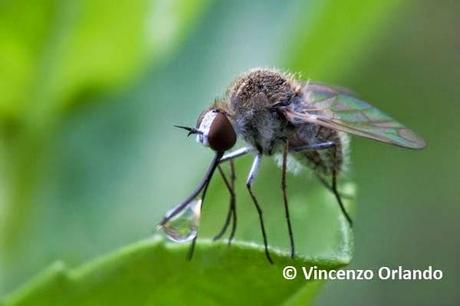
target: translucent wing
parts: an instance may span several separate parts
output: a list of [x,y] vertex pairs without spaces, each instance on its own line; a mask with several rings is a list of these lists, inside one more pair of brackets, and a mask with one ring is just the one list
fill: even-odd
[[355,97],[348,91],[344,89],[309,83],[303,89],[305,98],[301,101],[296,101],[286,106],[281,109],[289,121],[294,124],[311,123],[361,136],[383,142],[407,148],[416,149],[420,149],[425,147],[425,141],[415,133],[381,111],[367,103]]

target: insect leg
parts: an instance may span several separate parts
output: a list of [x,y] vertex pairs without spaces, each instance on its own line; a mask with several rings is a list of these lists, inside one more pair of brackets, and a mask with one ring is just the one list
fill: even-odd
[[231,176],[231,181],[229,182],[220,165],[218,169],[223,179],[230,196],[230,203],[229,208],[226,219],[224,225],[220,231],[212,240],[217,240],[221,238],[226,231],[231,221],[232,221],[232,227],[231,234],[229,238],[229,246],[231,243],[232,238],[233,240],[234,233],[236,226],[236,221],[232,218],[236,218],[236,196],[234,190],[234,184],[235,178],[233,160],[230,160]]
[[236,231],[237,221],[236,201],[236,196],[234,192],[235,188],[236,175],[235,174],[235,168],[233,160],[230,160],[231,180],[231,186],[234,194],[233,211],[233,221],[231,230],[228,242],[229,246],[230,245],[234,237]]
[[[191,261],[193,257],[194,252],[196,243],[198,236],[198,231],[196,235],[193,239],[190,245],[189,250],[187,257],[188,260]],[[204,187],[202,194],[201,201],[202,199],[202,203],[204,203],[204,201],[208,186],[209,186],[209,181]]]
[[[337,189],[337,175],[336,170],[333,166],[332,173],[332,190],[338,202],[343,214],[346,218],[351,228],[353,225],[353,223],[351,218],[344,206],[340,195]],[[336,147],[335,144],[332,148],[333,156],[334,161],[336,157]]]
[[[204,200],[209,183],[212,175],[217,166],[221,162],[231,160],[244,155],[253,150],[247,147],[242,148],[226,154],[223,157],[220,152],[216,155],[215,160],[212,165],[208,171],[208,173],[199,188],[193,193],[193,197],[197,195],[202,188],[202,203],[204,203]],[[197,234],[192,241],[189,250],[187,258],[191,260],[193,256],[198,234]],[[185,204],[182,204],[176,208],[166,217],[164,219],[161,223],[164,223],[170,218],[183,208]],[[236,212],[235,209],[233,213],[234,219],[234,223],[232,226],[232,231],[231,238],[233,238],[234,233],[236,229]],[[189,197],[192,198],[192,196]]]
[[195,248],[196,242],[198,235],[194,237],[190,245],[189,250],[187,256],[187,260],[191,261],[192,260]]
[[233,214],[232,209],[233,211],[232,203],[234,195],[233,191],[230,186],[227,179],[225,174],[222,169],[220,165],[219,164],[218,169],[220,174],[224,182],[226,187],[229,192],[230,198],[230,203],[229,207],[223,227],[221,229],[218,234],[213,237],[213,240],[217,240],[221,238],[224,235],[233,216]]
[[302,146],[294,147],[289,148],[289,151],[294,152],[309,151],[320,150],[329,149],[333,147],[335,147],[335,143],[330,141],[325,142],[313,144],[310,144]]
[[[321,182],[321,184],[325,187],[332,193],[334,193],[332,186],[320,175],[318,174],[316,174],[317,179]],[[347,199],[353,199],[353,196],[349,194],[339,193],[342,198]]]
[[274,263],[270,256],[268,249],[267,235],[266,234],[263,218],[263,213],[261,208],[252,190],[252,185],[256,175],[259,169],[261,158],[262,160],[262,154],[258,153],[254,160],[249,174],[246,182],[246,186],[255,206],[259,216],[260,225],[262,233],[264,244],[266,257],[270,263]]
[[[336,198],[342,212],[351,227],[352,227],[353,223],[351,218],[347,212],[343,204],[341,196],[337,188],[337,174],[334,168],[332,171],[332,185],[329,185],[323,178],[318,176],[319,180],[333,193]],[[328,142],[313,144],[291,148],[290,149],[291,152],[297,152],[313,150],[319,150],[330,149],[332,150],[333,158],[334,160],[336,157],[336,144],[333,142],[328,141]]]
[[337,189],[337,178],[336,173],[337,172],[333,171],[332,178],[332,191],[334,194],[338,202],[342,212],[347,220],[351,228],[352,226],[353,228],[353,222],[350,216],[346,210],[341,199],[341,197]]
[[289,147],[287,140],[283,151],[282,170],[281,183],[281,187],[283,194],[283,199],[285,210],[285,216],[288,227],[288,231],[290,240],[291,254],[291,258],[294,258],[295,254],[295,247],[293,233],[290,218],[289,210],[288,206],[287,189],[286,182],[287,162],[287,158]]
[[[202,189],[201,201],[204,203],[207,190],[213,174],[215,170],[218,166],[223,153],[218,152],[220,153],[217,153],[215,158],[210,167],[204,181],[205,182]],[[195,237],[193,239],[190,245],[189,251],[187,257],[190,262],[193,257],[194,251],[196,243],[198,236],[198,232]]]
[[224,162],[230,160],[231,160],[244,155],[252,151],[253,151],[253,149],[248,147],[244,147],[231,152],[230,152],[226,154],[221,158],[220,162]]

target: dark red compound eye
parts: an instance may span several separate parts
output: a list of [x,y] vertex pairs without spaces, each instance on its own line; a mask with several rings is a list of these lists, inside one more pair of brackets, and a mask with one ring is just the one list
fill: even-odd
[[223,152],[231,148],[235,145],[236,141],[236,134],[230,122],[224,113],[219,112],[214,119],[209,129],[208,138],[208,143],[210,148],[217,152]]

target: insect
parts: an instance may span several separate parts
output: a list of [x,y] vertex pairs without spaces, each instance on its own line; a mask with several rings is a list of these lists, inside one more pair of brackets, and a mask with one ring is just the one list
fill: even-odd
[[[189,255],[191,259],[196,241],[201,209],[209,183],[216,169],[221,173],[230,195],[230,205],[226,221],[221,231],[215,238],[221,237],[232,221],[232,229],[228,243],[233,239],[236,227],[236,210],[234,188],[234,173],[233,160],[252,152],[255,156],[246,181],[246,186],[258,215],[266,256],[269,262],[273,262],[268,249],[268,242],[262,210],[253,188],[261,161],[264,156],[282,155],[281,168],[282,173],[281,180],[285,217],[289,233],[291,257],[295,257],[295,242],[289,212],[286,184],[287,158],[293,158],[301,164],[312,169],[318,178],[334,195],[343,215],[352,227],[352,220],[343,203],[342,196],[338,191],[337,180],[344,170],[349,134],[356,135],[405,148],[414,149],[423,149],[426,142],[412,131],[371,105],[359,99],[347,90],[311,82],[298,81],[293,75],[273,69],[253,69],[239,76],[230,86],[223,98],[219,99],[199,116],[196,127],[177,126],[188,131],[188,136],[195,134],[198,142],[215,151],[215,155],[203,179],[189,197],[166,213],[159,226],[171,240],[182,242],[192,241]],[[227,178],[220,165],[228,160],[231,164],[231,179]],[[245,147],[228,152],[236,143],[238,136],[244,141]]]

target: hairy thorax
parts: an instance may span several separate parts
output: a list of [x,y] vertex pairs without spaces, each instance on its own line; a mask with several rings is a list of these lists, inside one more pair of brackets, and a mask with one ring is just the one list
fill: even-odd
[[345,162],[344,158],[346,154],[348,139],[344,133],[331,129],[308,123],[294,126],[271,107],[275,105],[303,99],[303,86],[292,75],[281,73],[275,70],[263,69],[254,69],[236,79],[227,92],[226,97],[226,108],[232,120],[237,133],[243,136],[245,142],[264,154],[271,155],[280,152],[282,147],[287,141],[290,147],[297,147],[311,145],[326,142],[334,142],[336,146],[330,149],[318,151],[312,150],[293,154],[293,157],[301,163],[313,169],[323,175],[337,174],[343,171]]
[[260,152],[270,155],[276,152],[285,139],[291,135],[293,131],[293,127],[276,112],[272,108],[273,105],[289,101],[300,89],[296,81],[289,74],[282,74],[275,70],[261,69],[255,69],[241,76],[232,84],[227,93],[227,98],[231,115],[237,131],[243,137],[246,142],[254,147]]

